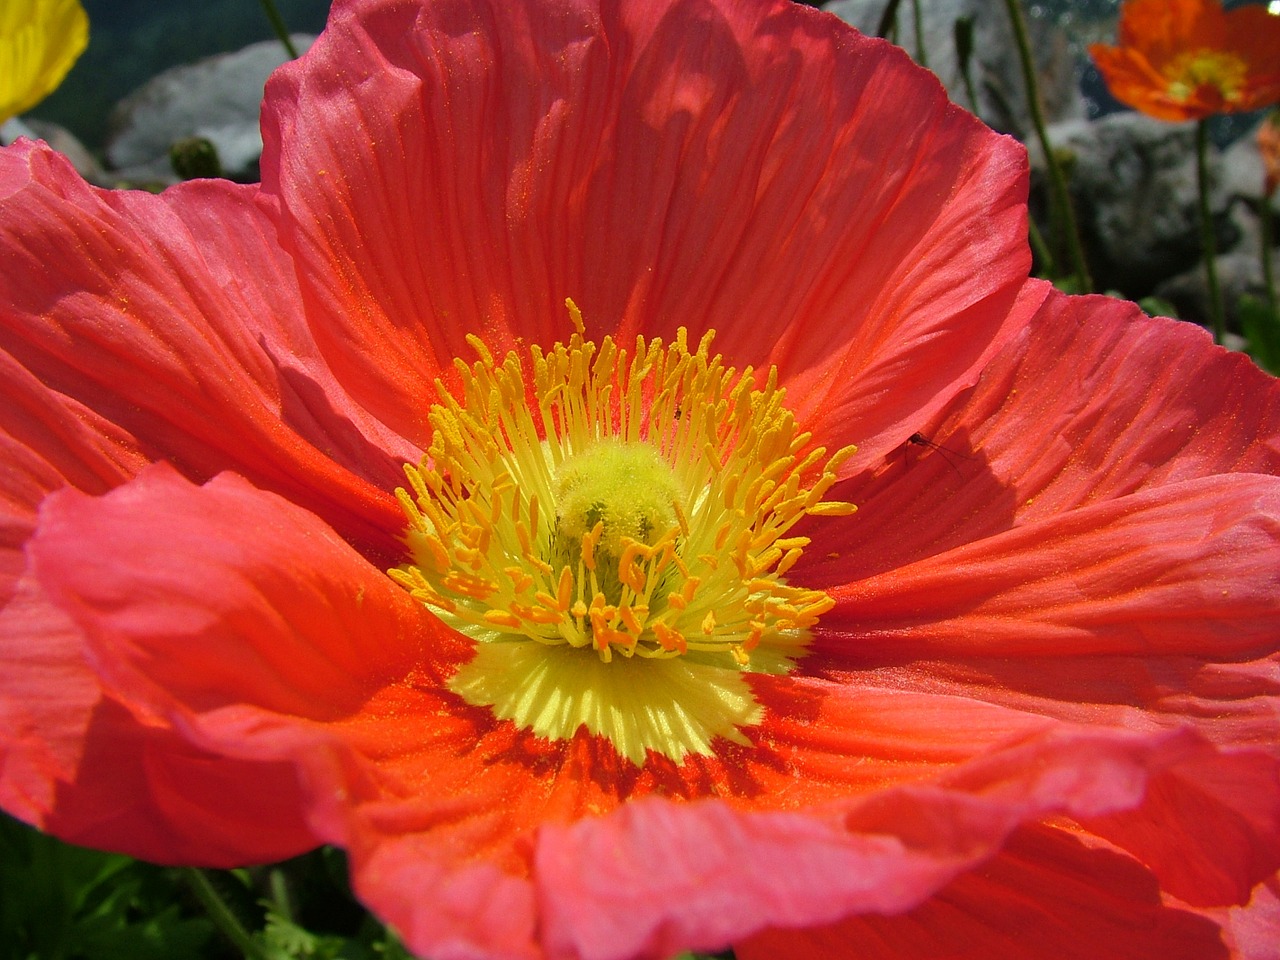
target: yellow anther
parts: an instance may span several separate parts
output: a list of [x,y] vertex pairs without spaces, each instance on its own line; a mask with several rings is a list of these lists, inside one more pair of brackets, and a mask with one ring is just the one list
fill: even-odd
[[603,533],[604,526],[602,521],[598,521],[591,531],[583,535],[581,551],[582,559],[586,569],[594,572],[596,568],[595,557],[595,550]]
[[483,615],[483,619],[488,623],[497,626],[502,626],[514,628],[521,628],[522,623],[521,619],[509,611],[496,609],[487,609]]
[[654,621],[651,625],[662,650],[673,651],[683,654],[687,652],[687,644],[683,635],[677,630],[671,628],[661,621]]
[[513,591],[518,594],[523,593],[533,585],[535,579],[524,568],[516,566],[508,566],[503,568],[503,573],[505,573],[511,582]]
[[566,566],[562,568],[557,590],[556,601],[556,608],[563,612],[568,612],[573,598],[574,579],[570,567]]
[[592,648],[606,664],[614,655],[652,657],[723,654],[725,662],[744,666],[752,649],[778,642],[786,652],[801,648],[795,636],[831,606],[825,593],[787,585],[783,577],[801,566],[809,539],[789,533],[801,517],[846,517],[854,506],[823,499],[853,447],[828,457],[787,411],[775,371],[734,370],[711,352],[713,333],[702,336],[693,352],[682,329],[671,343],[640,337],[622,347],[611,338],[589,343],[580,310],[567,301],[574,333],[566,342],[496,357],[478,336],[467,337],[478,360],[456,363],[448,385],[438,381],[439,402],[428,412],[433,438],[421,465],[406,467],[406,487],[396,493],[408,525],[405,538],[412,560],[392,576],[458,630],[486,639],[493,628],[546,645]]
[[857,510],[857,506],[851,503],[838,501],[827,501],[808,507],[806,511],[809,515],[823,517],[841,517],[853,515]]

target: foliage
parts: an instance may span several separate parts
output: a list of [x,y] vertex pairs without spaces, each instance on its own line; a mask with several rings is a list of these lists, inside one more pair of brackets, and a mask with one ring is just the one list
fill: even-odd
[[[203,912],[184,879],[184,871],[147,864],[122,855],[100,852],[66,844],[0,813],[0,960],[218,960],[231,960],[239,954]],[[346,857],[335,848],[322,848],[283,864],[230,871],[203,871],[222,903],[269,960],[413,960],[396,935],[370,916],[353,898],[348,887]],[[713,955],[685,953],[674,960],[732,960],[732,952]]]
[[1238,314],[1247,345],[1247,351],[1262,368],[1274,374],[1280,374],[1280,312],[1260,299],[1248,296],[1241,298],[1238,307]]
[[4,960],[166,960],[173,957],[212,956],[214,927],[207,919],[194,915],[177,890],[173,871],[137,862],[127,857],[87,850],[62,843],[6,817],[0,817],[0,940],[0,957]]

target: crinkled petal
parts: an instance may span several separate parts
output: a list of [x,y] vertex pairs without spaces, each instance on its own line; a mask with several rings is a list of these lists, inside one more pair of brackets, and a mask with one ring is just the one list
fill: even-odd
[[771,930],[734,946],[738,960],[926,960],[1043,960],[1228,960],[1219,925],[1187,911],[1164,905],[1156,879],[1135,861],[1118,852],[1089,845],[1066,831],[1045,827],[1021,827],[996,857],[961,875],[923,904],[904,914],[884,916],[864,915],[814,930]]
[[[543,937],[552,955],[599,959],[665,955],[683,947],[713,947],[768,927],[807,928],[855,914],[899,914],[921,905],[955,877],[988,861],[1020,827],[1056,813],[1085,819],[1123,810],[1142,811],[1148,784],[1170,770],[1220,762],[1218,753],[1187,734],[1141,736],[1114,731],[1091,733],[1057,731],[981,758],[934,784],[892,788],[853,802],[835,823],[820,816],[784,813],[732,814],[717,802],[679,808],[659,801],[633,803],[606,817],[544,828],[539,836],[534,871],[543,911]],[[1196,830],[1216,835],[1215,822],[1188,811],[1170,826],[1169,849]],[[1273,821],[1259,838],[1273,845],[1279,825]],[[1050,913],[1057,903],[1051,898],[1034,909]]]
[[345,397],[321,365],[303,323],[292,266],[275,242],[275,227],[255,189],[222,182],[192,182],[154,196],[143,192],[99,191],[84,184],[65,159],[41,144],[23,143],[0,151],[0,346],[51,391],[66,396],[134,437],[148,457],[168,459],[196,478],[233,468],[322,512],[349,535],[389,552],[400,513],[389,491],[397,481],[397,455],[412,458],[412,448],[389,437]]
[[70,399],[49,391],[8,355],[0,352],[0,452],[5,467],[0,472],[0,661],[5,665],[0,674],[0,805],[31,822],[42,822],[54,806],[57,782],[70,778],[82,755],[84,734],[100,697],[99,685],[82,658],[78,632],[62,613],[49,606],[30,577],[23,546],[35,527],[37,506],[46,494],[68,484],[99,493],[127,479],[147,462],[132,437]]
[[[28,547],[39,588],[85,636],[86,653],[110,694],[130,709],[134,718],[108,717],[134,739],[128,746],[90,728],[85,760],[66,790],[82,792],[79,807],[87,817],[102,794],[115,796],[111,778],[100,770],[106,757],[132,758],[122,771],[141,774],[140,795],[132,808],[113,812],[111,840],[95,832],[97,841],[156,860],[228,864],[279,858],[321,842],[308,824],[293,765],[212,757],[188,742],[179,751],[148,750],[137,740],[174,734],[166,690],[183,688],[196,708],[256,698],[304,716],[331,717],[355,709],[376,687],[369,673],[403,666],[406,646],[414,642],[413,621],[420,609],[314,516],[229,474],[210,483],[207,495],[164,466],[154,466],[100,499],[66,489],[45,500],[38,531]],[[146,677],[126,653],[165,642],[182,642],[199,663],[140,653],[151,675]],[[309,582],[298,581],[303,570],[315,574]],[[170,834],[182,837],[180,845],[166,842]],[[168,563],[158,563],[159,544]]]
[[822,648],[861,664],[943,655],[1026,657],[1044,660],[1101,654],[1213,655],[1222,660],[1247,660],[1274,652],[1280,611],[1280,477],[1234,474],[1170,484],[1033,522],[859,582],[827,587],[838,604],[822,621]]
[[[337,3],[328,30],[306,56],[278,72],[268,85],[264,117],[264,189],[281,199],[284,240],[303,266],[303,292],[322,350],[346,386],[393,429],[422,443],[428,428],[419,413],[422,384],[470,353],[463,333],[480,332],[490,347],[564,339],[570,331],[566,296],[581,306],[592,334],[718,330],[731,363],[776,363],[797,407],[824,430],[856,432],[868,460],[883,452],[884,434],[930,414],[961,387],[1020,320],[1012,305],[1026,272],[1024,152],[947,102],[941,87],[894,48],[859,36],[836,18],[781,0],[752,3],[682,0],[619,4],[581,0],[553,5],[484,0],[422,5],[379,0]],[[838,349],[827,331],[842,330]]]
[[1280,386],[1246,357],[1214,346],[1205,332],[1194,325],[1146,317],[1131,303],[1103,297],[1069,297],[1052,292],[1030,323],[984,371],[977,387],[956,399],[938,420],[917,427],[935,447],[904,442],[874,470],[840,487],[839,495],[858,504],[859,514],[842,524],[823,524],[819,549],[806,552],[805,564],[834,551],[823,580],[854,582],[1002,532],[1012,526],[1060,515],[1075,508],[1175,482],[1231,473],[1280,474]]
[[[66,491],[50,498],[31,550],[42,586],[86,633],[92,657],[108,688],[136,717],[180,732],[255,786],[260,767],[292,766],[303,796],[285,800],[320,838],[348,847],[358,894],[410,937],[411,948],[434,957],[657,957],[688,946],[716,946],[752,930],[830,923],[852,913],[911,910],[964,871],[993,856],[1019,826],[1056,814],[1071,816],[1153,861],[1189,844],[1253,844],[1251,862],[1226,861],[1244,876],[1276,866],[1275,834],[1264,776],[1275,764],[1263,753],[1227,754],[1189,733],[1074,730],[1033,716],[1000,717],[1000,706],[974,707],[906,695],[899,706],[917,708],[924,724],[967,723],[938,745],[920,737],[918,776],[932,779],[848,798],[847,783],[812,799],[774,789],[788,775],[784,747],[798,757],[806,738],[776,725],[717,774],[708,763],[609,766],[589,737],[553,744],[514,730],[442,689],[470,645],[447,630],[308,513],[228,475],[198,489],[165,468],[154,468],[100,499]],[[1233,797],[1204,789],[1200,771],[1254,774]],[[1167,850],[1132,827],[1157,796]],[[656,796],[617,806],[628,795],[706,796],[714,791],[727,801],[682,803]],[[781,758],[771,781],[735,780],[731,770],[761,770]],[[174,784],[172,797],[205,806],[201,790]],[[856,710],[829,710],[829,724],[857,725]],[[113,543],[112,557],[85,546]]]

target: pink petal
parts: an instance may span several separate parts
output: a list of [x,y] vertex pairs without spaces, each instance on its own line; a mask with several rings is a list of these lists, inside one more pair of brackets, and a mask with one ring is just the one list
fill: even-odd
[[1230,947],[1234,960],[1275,960],[1276,944],[1280,942],[1280,874],[1255,888],[1250,902],[1247,906],[1203,911],[1207,915],[1222,923],[1226,940]]
[[[66,489],[45,500],[39,530],[28,547],[39,587],[84,635],[86,652],[106,687],[136,716],[132,722],[102,706],[86,736],[85,754],[49,828],[78,834],[96,807],[106,825],[90,825],[94,841],[166,862],[242,863],[290,855],[321,841],[306,822],[294,765],[210,757],[197,743],[175,743],[173,696],[182,690],[191,709],[207,710],[252,698],[315,718],[339,716],[368,697],[385,671],[406,671],[405,658],[416,652],[419,607],[319,521],[299,508],[227,474],[203,489],[191,486],[167,467],[155,466],[100,499]],[[121,783],[138,791],[129,806]]]
[[[1005,718],[998,707],[963,708],[936,697],[923,725],[962,717],[974,727],[931,749],[933,766],[961,763],[927,784],[909,784],[849,800],[827,791],[818,805],[768,789],[752,792],[723,773],[717,783],[735,806],[791,808],[791,812],[748,812],[720,804],[638,800],[602,817],[583,817],[590,810],[608,811],[655,768],[616,779],[586,739],[544,744],[458,702],[440,686],[468,649],[312,516],[229,475],[197,489],[165,468],[154,468],[99,500],[68,491],[50,497],[31,549],[40,583],[81,628],[107,685],[140,719],[179,731],[197,747],[224,755],[224,773],[258,788],[264,771],[292,766],[303,794],[273,799],[274,816],[302,815],[315,835],[350,848],[355,887],[372,907],[411,935],[412,949],[443,958],[473,956],[656,957],[682,947],[719,945],[750,930],[831,923],[850,913],[907,911],[998,850],[1018,826],[1055,814],[1071,816],[1155,861],[1187,846],[1194,830],[1202,846],[1251,843],[1257,852],[1251,863],[1226,862],[1245,873],[1275,867],[1277,832],[1260,787],[1204,801],[1202,771],[1273,770],[1262,753],[1225,755],[1188,733],[1150,734],[1069,730],[1035,717]],[[172,763],[159,757],[160,776],[148,787],[169,805],[212,806],[206,784],[178,780]],[[1124,817],[1161,816],[1168,845],[1152,845]],[[787,739],[776,722],[772,743],[744,752],[749,764],[770,765]],[[900,706],[925,712],[925,699],[907,695]],[[241,807],[218,792],[229,820]],[[245,844],[258,837],[253,823],[244,823]],[[802,755],[804,738],[793,733],[794,757]]]
[[[768,927],[807,928],[857,914],[898,914],[922,905],[954,878],[988,860],[1022,826],[1056,813],[1079,818],[1145,809],[1146,785],[1173,768],[1217,763],[1219,755],[1187,734],[1146,737],[1115,731],[1092,733],[1062,731],[1036,737],[968,764],[936,784],[896,787],[848,803],[839,819],[834,812],[734,814],[716,802],[679,807],[656,800],[631,803],[610,816],[545,827],[538,836],[534,874],[543,911],[543,936],[549,955],[598,960],[639,956],[659,958],[683,947],[712,948]],[[1205,829],[1213,837],[1215,820],[1174,823],[1166,845],[1172,852],[1191,830]],[[1201,937],[1206,928],[1192,919],[1165,918]],[[1155,913],[1150,880],[1143,879],[1148,918]],[[1272,823],[1263,838],[1274,844],[1278,826]],[[1086,907],[1090,898],[1087,884],[1079,894]],[[1053,911],[1054,900],[1035,909]]]
[[[1106,297],[1067,297],[1052,291],[1032,322],[983,372],[978,386],[956,400],[938,422],[921,421],[903,432],[899,448],[876,470],[844,486],[840,495],[860,505],[857,518],[840,528],[824,527],[823,548],[842,554],[827,577],[848,582],[902,566],[993,535],[1021,523],[1053,517],[1072,509],[1166,484],[1234,472],[1280,474],[1280,384],[1257,369],[1247,357],[1217,348],[1199,326],[1145,317],[1134,305]],[[904,443],[911,431],[920,431],[942,449]]]
[[1165,960],[1228,960],[1218,925],[1187,912],[1164,906],[1155,879],[1132,859],[1110,850],[1088,846],[1062,830],[1044,827],[1025,827],[1017,831],[997,857],[961,875],[921,906],[901,915],[862,916],[813,930],[770,930],[734,947],[739,960],[924,960],[1042,960],[1128,960],[1150,957]]
[[862,664],[943,656],[1070,658],[1100,654],[1208,655],[1218,660],[1250,659],[1273,652],[1280,605],[1280,544],[1275,536],[1280,515],[1280,478],[1236,473],[1167,485],[1039,520],[856,583],[829,587],[839,606],[823,618],[822,648]]
[[422,443],[421,390],[455,358],[471,356],[463,332],[479,332],[493,348],[528,340],[545,344],[570,332],[566,296],[582,306],[592,334],[719,330],[720,348],[734,364],[776,362],[796,404],[821,435],[856,433],[866,460],[878,457],[909,418],[925,418],[974,378],[982,362],[1023,319],[1011,309],[1026,272],[1024,151],[948,103],[940,86],[894,48],[860,37],[833,17],[781,0],[749,4],[668,0],[632,4],[468,2],[422,5],[376,0],[339,3],[326,33],[303,59],[280,70],[269,83],[264,115],[264,189],[281,200],[285,241],[302,266],[303,294],[325,356],[357,399],[400,433]]
[[[66,396],[134,438],[149,457],[170,459],[196,478],[232,467],[325,513],[350,534],[391,553],[388,532],[399,528],[399,511],[388,491],[397,483],[397,461],[384,448],[414,459],[412,449],[380,432],[341,392],[318,361],[302,320],[292,266],[275,243],[275,228],[255,189],[222,182],[192,182],[158,196],[137,192],[95,190],[80,180],[65,159],[42,145],[25,143],[0,151],[0,304],[0,346],[52,392]],[[37,455],[47,456],[38,446],[56,439],[31,436]]]

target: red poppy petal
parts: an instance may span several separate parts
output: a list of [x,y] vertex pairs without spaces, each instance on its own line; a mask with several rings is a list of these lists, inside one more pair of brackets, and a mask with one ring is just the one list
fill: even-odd
[[[1084,821],[1089,828],[1138,856],[1160,879],[1162,888],[1190,905],[1248,904],[1253,886],[1273,875],[1280,860],[1280,775],[1275,761],[1260,754],[1226,754],[1184,769],[1172,768],[1152,779],[1142,813],[1123,811]],[[1171,832],[1180,834],[1179,842],[1171,843]]]
[[[497,866],[459,867],[436,839],[434,858],[422,856],[420,831],[443,818],[483,817],[483,811],[462,813],[473,802],[488,810],[510,803],[510,792],[482,797],[483,784],[466,783],[470,801],[442,789],[436,802],[405,802],[400,776],[418,754],[452,735],[428,663],[460,658],[467,650],[382,573],[372,568],[313,516],[228,474],[198,489],[163,467],[151,467],[136,480],[96,500],[68,491],[49,498],[32,551],[46,588],[83,628],[108,688],[149,724],[179,729],[195,746],[219,751],[221,760],[207,772],[220,780],[189,778],[181,756],[148,757],[150,801],[171,815],[163,825],[180,834],[170,848],[157,839],[146,852],[150,859],[221,860],[221,850],[205,839],[211,809],[240,830],[241,861],[262,859],[267,842],[279,844],[281,819],[310,824],[309,841],[339,842],[352,851],[355,885],[366,899],[394,904],[399,883],[413,883],[415,911],[403,917],[402,930],[444,945],[468,936],[492,946],[531,941],[531,891]],[[97,799],[112,786],[100,765],[81,774],[83,793]],[[132,850],[144,844],[124,809],[110,826],[126,833]],[[271,785],[278,769],[292,777],[291,790]],[[448,880],[421,910],[434,876]],[[463,718],[466,736],[457,743],[475,740],[474,726]],[[473,894],[489,906],[477,912]],[[423,649],[430,630],[434,650]]]
[[[246,841],[237,818],[226,819],[219,804],[203,808],[176,799],[165,779],[203,783],[208,796],[230,797],[227,781],[238,775],[168,731],[140,726],[117,704],[103,697],[98,678],[86,662],[83,636],[66,614],[52,606],[31,574],[23,547],[36,526],[37,506],[48,493],[67,485],[98,493],[124,482],[146,463],[134,439],[75,401],[46,388],[5,354],[0,352],[0,439],[7,468],[0,472],[0,708],[0,803],[7,811],[69,841],[172,862],[205,862],[227,865],[290,856],[316,843],[310,833],[299,834],[297,817],[282,819],[263,809],[262,793],[245,798],[240,816],[250,815],[261,826],[257,842]],[[267,791],[296,792],[291,770],[260,774],[258,781]]]
[[948,653],[960,656],[1022,656],[1042,659],[1102,654],[1211,655],[1219,659],[1250,659],[1273,652],[1280,607],[1280,478],[1237,474],[1173,484],[1035,522],[858,583],[829,587],[838,606],[823,618],[821,648],[869,665]]
[[[172,699],[165,691],[182,691],[185,705],[198,711],[247,702],[314,719],[341,714],[379,689],[379,677],[404,675],[416,654],[421,607],[313,515],[228,473],[196,488],[165,465],[155,465],[134,481],[98,499],[63,490],[42,507],[40,528],[30,547],[39,582],[88,634],[90,650],[108,682],[126,689],[144,683],[158,688],[137,702],[158,705],[144,712],[158,715]],[[159,654],[178,637],[191,637],[184,656]],[[111,545],[111,550],[85,551],[87,543]]]
[[1175,101],[1169,97],[1169,83],[1142,53],[1126,47],[1108,47],[1096,44],[1089,47],[1089,53],[1103,77],[1109,92],[1120,102],[1154,118],[1170,122],[1178,122],[1204,118],[1218,111],[1212,105],[1203,104],[1195,97]]
[[286,241],[304,266],[304,294],[326,355],[343,381],[391,427],[421,442],[427,428],[418,411],[423,386],[456,356],[471,356],[462,334],[479,331],[493,348],[522,338],[545,344],[570,332],[565,297],[577,300],[593,334],[719,330],[718,346],[734,364],[776,362],[802,410],[833,428],[854,416],[868,458],[888,426],[955,393],[1018,319],[1009,311],[1026,272],[1024,153],[948,103],[937,82],[884,43],[860,37],[835,18],[780,0],[749,4],[663,0],[641,4],[468,2],[423,5],[374,0],[338,4],[326,32],[308,54],[272,77],[264,114],[264,189],[281,197]]
[[770,930],[734,947],[739,960],[933,960],[1043,960],[1131,960],[1150,957],[1173,960],[1228,960],[1218,924],[1192,913],[1164,906],[1156,880],[1134,860],[1120,853],[1087,845],[1083,840],[1061,830],[1038,826],[1020,828],[995,858],[963,874],[919,907],[898,916],[862,916],[813,930]]
[[0,614],[0,661],[5,665],[0,674],[0,806],[24,820],[41,824],[54,806],[58,782],[71,779],[83,751],[83,739],[92,714],[101,697],[99,684],[83,659],[78,631],[65,615],[48,605],[33,582],[19,573],[8,582],[10,593]]
[[[994,535],[1021,523],[1056,516],[1074,508],[1174,482],[1229,473],[1280,473],[1280,386],[1243,355],[1217,348],[1199,326],[1146,317],[1132,304],[1103,297],[1068,297],[1052,292],[1028,328],[984,370],[980,382],[934,425],[919,425],[936,448],[906,443],[871,476],[845,485],[839,495],[860,505],[857,517],[841,525],[826,524],[821,530],[821,551],[840,553],[822,578],[849,583]],[[820,560],[822,552],[807,551],[805,561]]]
[[[758,744],[770,752],[771,761],[749,771],[761,779],[760,789],[785,807],[819,803],[874,791],[890,785],[924,780],[982,754],[1052,728],[1057,721],[1032,713],[988,702],[977,697],[937,694],[921,684],[919,689],[879,683],[874,672],[844,673],[830,681],[801,675],[752,677],[752,690],[767,713],[758,733]],[[811,668],[808,659],[800,669]]]
[[[99,191],[84,184],[66,160],[43,145],[26,142],[0,151],[0,304],[0,346],[53,392],[63,394],[136,437],[151,458],[168,458],[198,478],[232,467],[319,509],[350,533],[391,551],[386,531],[396,529],[399,511],[389,491],[398,482],[397,461],[378,445],[387,441],[333,383],[319,364],[304,325],[291,265],[275,243],[275,228],[254,188],[219,182],[191,182],[154,196],[143,192]],[[335,463],[333,457],[381,486],[375,488]],[[402,442],[398,454],[414,456]]]
[[44,495],[69,483],[99,492],[125,480],[145,463],[132,438],[75,402],[48,391],[8,355],[0,351],[0,476],[0,660],[5,666],[0,672],[0,806],[30,822],[42,822],[55,803],[56,784],[71,777],[80,758],[85,730],[100,696],[97,681],[81,657],[78,633],[66,617],[48,605],[29,576],[23,546],[36,525],[36,509]]
[[[1219,754],[1187,733],[1141,736],[1119,731],[1091,733],[1057,730],[970,763],[939,783],[892,788],[846,804],[844,816],[782,813],[735,814],[716,802],[679,806],[660,801],[636,801],[605,817],[543,827],[537,841],[534,876],[542,908],[543,940],[550,954],[598,959],[665,955],[684,947],[707,948],[767,927],[800,928],[829,923],[854,913],[895,914],[919,906],[954,877],[991,857],[1018,827],[1055,813],[1096,818],[1112,811],[1143,809],[1147,784],[1170,770],[1218,762]],[[1169,845],[1173,850],[1192,831],[1215,825],[1183,820],[1171,825]],[[1280,824],[1270,823],[1263,838],[1274,843]]]
[[1225,20],[1220,0],[1128,0],[1122,5],[1118,30],[1121,44],[1145,52],[1157,66],[1163,66],[1183,52],[1197,47],[1222,48],[1225,38]]
[[83,635],[66,614],[49,603],[31,575],[25,575],[0,617],[0,802],[7,811],[71,842],[115,850],[159,862],[231,866],[292,856],[320,842],[301,824],[296,808],[297,784],[292,769],[256,763],[250,771],[200,750],[169,729],[139,724],[117,703],[104,696],[97,676],[86,661]]
[[1202,911],[1208,916],[1222,924],[1224,929],[1224,938],[1230,947],[1232,960],[1275,960],[1276,944],[1280,942],[1280,874],[1255,888],[1251,901],[1247,906]]
[[537,907],[531,885],[483,861],[458,864],[445,861],[431,836],[388,837],[353,863],[352,884],[357,895],[377,911],[380,917],[395,928],[403,941],[437,960],[534,960],[548,955],[536,945]]
[[1247,65],[1247,73],[1240,99],[1230,104],[1231,112],[1242,112],[1268,107],[1280,100],[1280,17],[1259,5],[1243,5],[1229,12],[1226,18],[1226,35],[1223,42],[1225,49],[1241,57]]
[[[68,490],[50,496],[41,510],[41,525],[29,547],[40,586],[85,634],[88,653],[108,689],[148,727],[166,730],[177,721],[185,738],[195,739],[188,713],[230,709],[229,725],[237,723],[234,704],[256,702],[312,721],[343,715],[367,700],[387,671],[407,673],[406,658],[416,653],[419,607],[311,514],[226,474],[197,489],[165,466],[154,466],[101,499]],[[169,815],[168,829],[185,839],[184,856],[204,862],[228,860],[221,836],[205,836],[197,809],[238,831],[237,860],[277,858],[284,844],[292,854],[320,841],[306,824],[292,764],[225,760],[198,777],[185,769],[208,763],[208,756],[187,745],[182,752],[158,752],[142,760],[154,805]],[[95,796],[107,779],[82,768],[74,788]],[[175,848],[158,845],[144,850],[150,859],[172,860]],[[135,851],[153,835],[144,824],[127,841]],[[116,829],[129,830],[128,811],[122,811]]]

